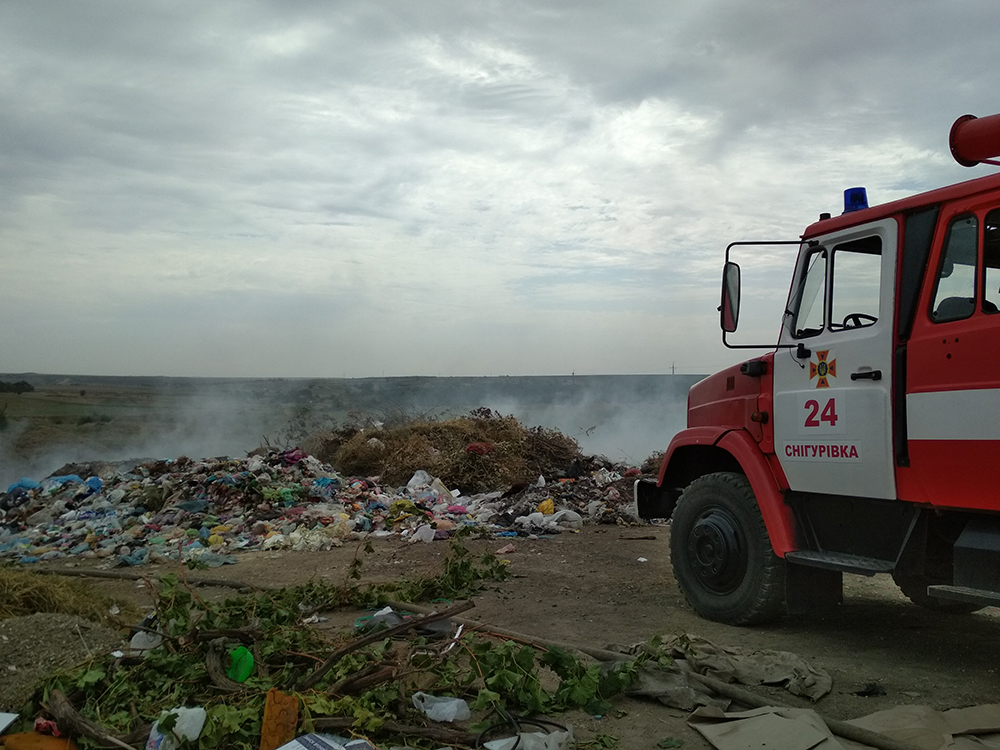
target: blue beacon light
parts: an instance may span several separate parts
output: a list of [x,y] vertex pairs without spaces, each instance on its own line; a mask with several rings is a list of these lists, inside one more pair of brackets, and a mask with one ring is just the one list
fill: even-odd
[[844,190],[844,214],[869,208],[868,204],[866,190],[864,187],[855,187]]

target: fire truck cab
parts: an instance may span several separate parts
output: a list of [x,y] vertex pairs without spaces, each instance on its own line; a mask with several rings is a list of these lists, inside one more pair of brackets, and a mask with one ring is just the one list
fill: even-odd
[[[705,618],[733,624],[752,624],[841,603],[843,572],[867,575],[889,573],[912,602],[940,611],[966,613],[1000,602],[1000,468],[1000,375],[1000,173],[869,208],[862,188],[846,190],[843,215],[824,214],[803,232],[777,344],[766,354],[712,375],[690,388],[686,428],[670,441],[656,480],[639,480],[635,486],[636,509],[642,518],[671,518],[671,561],[678,585],[692,607]],[[957,161],[969,167],[1000,153],[1000,115],[978,119],[967,114],[953,125],[949,144]],[[720,312],[724,339],[738,327],[741,269],[729,259],[732,246],[764,243],[734,243],[727,248]]]

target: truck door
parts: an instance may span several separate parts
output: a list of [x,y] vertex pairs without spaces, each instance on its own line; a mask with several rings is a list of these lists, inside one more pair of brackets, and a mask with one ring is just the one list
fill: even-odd
[[780,336],[781,345],[774,357],[774,433],[777,456],[792,490],[880,498],[896,498],[892,443],[891,385],[892,381],[892,342],[897,226],[895,220],[883,220],[840,231],[802,244]]

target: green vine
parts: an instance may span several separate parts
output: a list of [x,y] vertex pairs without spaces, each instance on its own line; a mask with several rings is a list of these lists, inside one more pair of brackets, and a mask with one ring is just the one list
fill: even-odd
[[[259,744],[265,695],[271,687],[299,697],[300,733],[311,731],[316,717],[351,717],[355,733],[376,732],[386,720],[421,724],[424,719],[410,707],[409,698],[416,689],[468,698],[482,721],[492,709],[530,714],[559,712],[572,707],[603,714],[610,706],[608,700],[630,684],[640,662],[631,662],[611,669],[585,664],[569,653],[556,649],[545,652],[507,640],[493,640],[478,634],[466,634],[445,653],[436,642],[412,635],[405,641],[382,640],[346,654],[308,691],[299,686],[326,658],[355,637],[350,633],[338,644],[302,622],[306,610],[368,607],[388,597],[410,601],[468,598],[485,584],[506,578],[508,569],[491,554],[475,559],[460,542],[453,542],[439,575],[376,585],[358,585],[360,549],[341,587],[316,581],[275,592],[229,598],[223,602],[205,602],[174,576],[163,578],[154,611],[164,643],[141,658],[119,659],[103,655],[49,679],[35,699],[45,703],[53,689],[64,691],[81,714],[123,735],[179,706],[205,707],[208,719],[196,746],[201,750],[256,748]],[[236,693],[223,692],[213,681],[207,665],[211,645],[205,631],[240,630],[252,633],[256,669]],[[332,687],[372,667],[392,664],[394,678],[350,696],[330,693]],[[545,690],[541,677],[545,669],[559,678],[555,690]],[[39,706],[28,706],[23,716],[33,716]],[[83,748],[97,747],[92,741],[81,739]],[[409,746],[423,746],[411,738]]]

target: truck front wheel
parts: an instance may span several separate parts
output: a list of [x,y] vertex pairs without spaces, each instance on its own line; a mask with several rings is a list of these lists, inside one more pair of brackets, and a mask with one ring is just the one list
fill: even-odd
[[690,484],[682,494],[672,517],[671,532],[671,560],[676,580],[687,601],[698,614],[708,619],[734,625],[756,624],[775,619],[781,615],[784,605],[784,561],[774,554],[755,496],[747,478],[739,473],[720,472],[702,476]]

